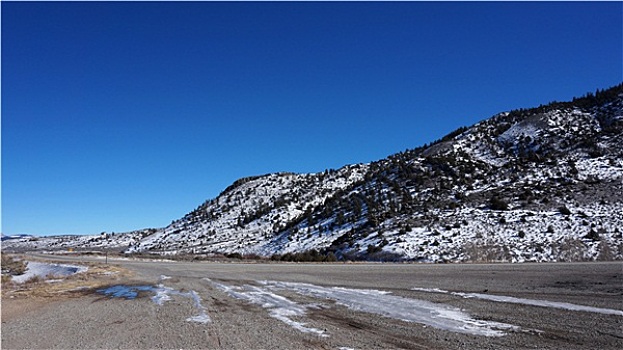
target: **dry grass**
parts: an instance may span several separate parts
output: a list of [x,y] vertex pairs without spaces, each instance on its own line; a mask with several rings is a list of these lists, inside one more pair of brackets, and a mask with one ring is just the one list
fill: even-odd
[[0,258],[1,274],[1,290],[10,289],[15,288],[15,284],[12,281],[12,276],[20,275],[24,273],[27,269],[25,262],[10,255],[5,254],[1,254]]
[[131,278],[134,274],[130,271],[118,266],[93,263],[87,263],[88,269],[86,272],[76,274],[63,278],[59,281],[49,282],[50,278],[57,279],[53,276],[46,276],[46,278],[34,277],[24,283],[18,284],[10,282],[2,284],[2,297],[18,298],[39,297],[66,297],[77,296],[76,291],[86,290],[90,290]]
[[24,274],[27,268],[25,263],[21,260],[15,259],[12,255],[2,254],[0,256],[0,263],[3,276],[4,275],[19,275]]
[[512,256],[508,248],[508,247],[492,243],[479,242],[479,243],[466,243],[463,248],[465,253],[468,255],[471,262],[480,263],[503,262],[508,262],[512,261]]

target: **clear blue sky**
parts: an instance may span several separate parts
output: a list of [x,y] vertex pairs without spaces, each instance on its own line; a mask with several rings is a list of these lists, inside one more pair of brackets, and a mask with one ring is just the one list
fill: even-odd
[[90,234],[164,226],[211,198],[239,177],[282,171],[315,172],[348,164],[369,162],[437,139],[458,127],[472,124],[502,111],[570,98],[622,82],[623,3],[600,3],[263,3],[133,3],[111,2],[87,3],[11,3],[2,1],[2,233],[7,234]]

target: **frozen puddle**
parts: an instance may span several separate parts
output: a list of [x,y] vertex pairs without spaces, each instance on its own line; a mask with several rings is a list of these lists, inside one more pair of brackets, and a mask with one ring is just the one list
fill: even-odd
[[268,310],[271,317],[275,318],[302,332],[316,334],[326,338],[328,335],[324,331],[316,328],[305,327],[305,323],[299,322],[292,319],[292,317],[303,316],[306,314],[306,309],[311,306],[300,305],[282,296],[273,293],[265,289],[256,286],[246,285],[240,287],[230,286],[210,281],[215,287],[223,291],[234,298],[246,301],[253,304],[259,305]]
[[[195,307],[198,311],[197,315],[187,318],[186,321],[202,323],[207,323],[211,321],[211,319],[207,313],[206,308],[202,305],[200,296],[194,291],[184,292],[176,290],[172,288],[166,287],[162,284],[158,284],[158,286],[142,285],[117,285],[102,289],[97,290],[96,292],[112,298],[121,298],[131,300],[136,299],[141,293],[153,293],[151,300],[158,305],[162,305],[167,301],[172,300],[171,296],[179,296],[191,299]],[[166,278],[161,278],[161,280]]]
[[308,307],[318,307],[314,305],[308,306],[301,305],[274,293],[285,290],[316,298],[332,300],[352,310],[380,315],[405,321],[418,323],[437,328],[454,332],[485,336],[504,336],[506,331],[518,331],[519,327],[503,323],[475,319],[459,309],[448,305],[391,295],[387,292],[376,290],[365,290],[334,287],[325,287],[302,283],[264,281],[259,283],[264,287],[245,285],[238,287],[234,287],[212,282],[214,286],[224,291],[232,297],[262,306],[270,311],[270,315],[302,332],[313,333],[326,336],[325,332],[319,329],[305,327],[305,323],[292,320],[293,316],[304,316]]
[[82,266],[36,262],[28,261],[27,264],[27,269],[24,274],[12,277],[12,281],[16,283],[23,283],[37,276],[43,278],[51,276],[56,277],[64,277],[87,271],[89,267]]
[[132,300],[138,297],[140,292],[154,292],[156,288],[152,286],[147,285],[139,286],[119,285],[115,285],[102,289],[96,290],[97,293],[107,296],[111,298],[120,298],[125,299]]
[[574,311],[580,311],[613,315],[623,316],[623,310],[600,308],[563,302],[558,302],[543,300],[519,298],[515,297],[477,293],[450,292],[438,289],[420,288],[412,288],[412,290],[426,292],[445,293],[458,296],[465,298],[474,298],[499,302],[522,304],[527,305],[562,309]]

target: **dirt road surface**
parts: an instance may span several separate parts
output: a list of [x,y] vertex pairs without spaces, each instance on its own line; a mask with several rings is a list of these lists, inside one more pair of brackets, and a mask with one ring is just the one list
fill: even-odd
[[[133,272],[114,277],[104,274],[96,288],[90,283],[81,288],[76,281],[64,292],[47,295],[3,292],[1,340],[2,349],[93,349],[110,348],[133,349],[173,348],[204,349],[399,349],[623,349],[623,263],[487,264],[426,265],[418,264],[258,264],[112,260],[108,264]],[[54,257],[75,263],[104,260],[84,257]],[[113,295],[119,288],[129,290],[129,294]]]

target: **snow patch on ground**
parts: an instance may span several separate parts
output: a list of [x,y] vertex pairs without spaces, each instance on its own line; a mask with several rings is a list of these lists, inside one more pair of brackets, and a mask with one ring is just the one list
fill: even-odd
[[418,288],[416,287],[411,289],[415,291],[429,292],[444,293],[448,293],[447,291],[436,288]]
[[[192,290],[184,292],[165,286],[161,283],[156,286],[148,285],[139,286],[133,285],[118,285],[98,290],[97,292],[108,296],[112,298],[134,299],[138,297],[140,292],[150,292],[155,294],[150,298],[154,303],[161,306],[166,302],[172,300],[172,296],[179,296],[189,298],[193,301],[195,307],[198,311],[198,314],[187,318],[186,321],[205,323],[211,322],[211,318],[210,318],[201,302],[202,301],[198,293]],[[160,277],[160,281],[170,279],[170,277],[162,275]]]
[[195,307],[199,310],[199,314],[188,318],[185,320],[188,321],[202,323],[207,323],[211,321],[211,318],[207,314],[205,307],[201,303],[201,298],[196,292],[191,290],[190,292],[185,293],[179,292],[179,295],[188,295],[194,302]]
[[304,295],[320,298],[334,300],[339,304],[347,307],[352,310],[376,314],[405,321],[418,323],[449,331],[475,335],[497,337],[506,335],[505,331],[518,331],[519,327],[513,325],[492,321],[478,320],[457,308],[447,305],[421,300],[396,296],[384,291],[374,290],[362,290],[337,287],[323,287],[304,283],[276,282],[272,281],[267,283],[268,288],[275,290],[288,290]]
[[456,292],[451,294],[467,298],[475,298],[499,302],[513,303],[544,307],[548,307],[576,311],[580,311],[605,314],[623,316],[623,311],[619,310],[593,307],[562,302],[556,302],[543,300],[527,299],[508,296],[493,295],[477,293],[460,293]]
[[23,283],[36,276],[43,278],[50,276],[59,277],[64,277],[87,271],[89,267],[83,266],[71,265],[34,262],[27,262],[27,270],[24,274],[12,277],[12,281],[16,283]]
[[156,291],[156,295],[151,299],[159,305],[163,305],[167,301],[172,300],[171,295],[176,295],[191,298],[194,302],[195,308],[199,310],[198,315],[192,316],[186,319],[186,321],[205,323],[211,322],[211,319],[207,313],[205,308],[201,303],[201,299],[195,291],[183,292],[159,285]]
[[206,308],[202,305],[200,295],[199,297],[198,293],[192,290],[188,292],[182,292],[169,287],[165,287],[163,284],[159,284],[157,288],[154,289],[156,294],[152,298],[153,302],[159,305],[163,305],[164,302],[172,300],[171,295],[181,296],[192,299],[195,307],[198,311],[197,315],[187,318],[186,321],[194,322],[205,323],[211,322],[211,319],[207,313]]
[[271,281],[257,281],[261,286],[244,285],[240,286],[229,286],[206,279],[214,286],[234,298],[246,301],[263,307],[269,310],[271,316],[302,332],[327,336],[323,330],[306,327],[305,323],[293,320],[292,317],[304,317],[309,306],[301,305],[287,298],[274,293],[280,291],[291,291],[302,295],[332,300],[355,311],[370,313],[401,320],[418,323],[449,331],[474,335],[498,337],[505,335],[505,331],[519,331],[519,327],[513,325],[492,321],[478,320],[457,308],[448,305],[421,300],[396,296],[387,291],[316,286],[311,284]]
[[602,180],[608,180],[613,181],[623,177],[623,160],[611,161],[605,157],[598,158],[590,158],[577,160],[576,167],[579,173],[577,178],[584,180],[590,177],[593,177]]
[[557,302],[544,300],[520,298],[509,296],[475,293],[455,292],[451,292],[435,288],[422,288],[416,287],[411,290],[417,291],[437,293],[444,293],[459,296],[465,298],[474,298],[498,302],[512,303],[528,305],[534,306],[555,308],[576,311],[580,311],[613,315],[623,316],[623,311],[621,310],[594,307],[563,302]]
[[253,304],[259,305],[269,310],[270,316],[277,319],[301,332],[316,334],[323,337],[329,336],[322,330],[315,328],[305,327],[305,323],[293,320],[292,317],[297,317],[304,316],[308,306],[298,304],[284,297],[257,286],[245,285],[241,287],[230,286],[210,281],[215,287],[223,291],[234,298],[246,301]]

